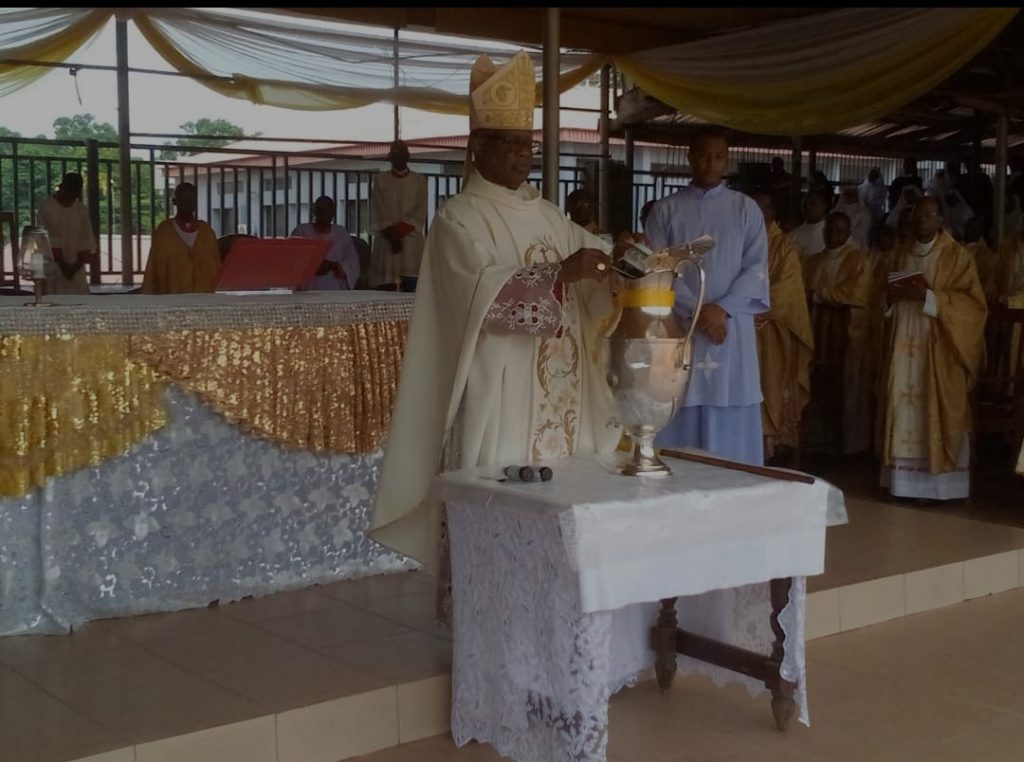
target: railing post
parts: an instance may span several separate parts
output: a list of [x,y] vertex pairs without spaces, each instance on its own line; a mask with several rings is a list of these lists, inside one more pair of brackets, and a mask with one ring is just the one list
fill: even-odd
[[558,204],[560,151],[559,117],[560,35],[560,8],[546,8],[544,20],[543,49],[543,149],[542,158],[543,174],[542,178],[543,196],[549,202]]
[[601,70],[600,141],[599,178],[598,200],[599,208],[599,228],[604,232],[611,232],[610,212],[611,208],[610,187],[610,145],[609,141],[610,121],[609,111],[610,107],[610,65],[605,65]]
[[127,20],[117,19],[116,25],[117,81],[119,144],[119,162],[120,228],[122,260],[122,283],[128,287],[134,284],[134,256],[132,236],[130,137],[129,96],[129,79],[127,55]]
[[100,214],[99,151],[97,139],[85,139],[87,170],[86,191],[86,201],[93,234],[97,249],[96,256],[89,269],[89,277],[90,283],[96,285],[102,282],[101,274],[102,270],[99,248]]

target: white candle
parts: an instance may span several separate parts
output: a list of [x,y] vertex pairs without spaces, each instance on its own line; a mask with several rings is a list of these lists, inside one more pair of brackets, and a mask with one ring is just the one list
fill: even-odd
[[42,252],[38,249],[34,249],[31,256],[33,279],[38,280],[45,280],[46,276],[45,259]]

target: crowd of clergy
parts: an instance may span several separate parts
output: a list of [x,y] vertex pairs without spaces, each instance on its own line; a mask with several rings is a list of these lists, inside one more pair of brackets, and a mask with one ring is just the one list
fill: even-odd
[[[728,147],[724,137],[710,132],[691,149],[690,163],[696,179],[700,153],[721,152],[706,182],[644,206],[641,218],[647,240],[656,247],[683,242],[691,232],[714,232],[720,249],[744,252],[735,273],[718,285],[713,253],[706,265],[710,292],[723,291],[698,317],[706,345],[693,348],[697,361],[687,406],[671,425],[681,430],[712,432],[713,449],[737,460],[788,459],[798,452],[876,453],[883,461],[881,485],[897,496],[933,500],[957,499],[969,496],[970,430],[969,394],[984,356],[985,321],[990,306],[1024,297],[1024,161],[1011,161],[1002,241],[993,241],[992,181],[977,168],[962,175],[956,162],[947,163],[926,188],[913,160],[905,160],[903,173],[887,187],[873,168],[861,184],[843,184],[838,192],[821,172],[813,174],[806,192],[795,193],[780,158],[772,162],[769,184],[737,200],[722,178]],[[426,178],[410,170],[408,146],[396,140],[387,156],[392,168],[377,175],[371,191],[372,249],[335,222],[336,200],[324,195],[313,203],[311,221],[297,226],[291,235],[330,240],[331,248],[321,267],[303,288],[319,290],[370,288],[414,291],[423,253],[427,203]],[[142,286],[144,294],[212,292],[226,247],[236,235],[219,241],[210,225],[196,217],[197,188],[184,182],[174,192],[175,215],[156,228]],[[39,204],[39,222],[50,231],[56,263],[47,281],[50,293],[89,293],[83,266],[96,249],[87,214],[81,202],[82,176],[69,172],[54,195]],[[598,232],[594,198],[581,188],[567,197],[567,217],[591,234]],[[742,437],[747,444],[730,451],[729,432],[759,429],[764,438]],[[730,322],[740,336],[724,341],[733,311],[751,313],[750,331],[742,321]],[[800,198],[801,221],[784,214],[793,198]]]
[[895,496],[929,501],[967,498],[970,490],[971,426],[970,392],[977,379],[986,352],[986,320],[993,307],[1008,304],[1018,308],[1024,295],[1024,236],[1019,195],[1024,189],[1021,161],[1011,161],[1002,241],[989,242],[995,231],[991,179],[977,170],[961,176],[957,162],[948,162],[926,189],[912,159],[907,159],[902,174],[887,188],[874,168],[862,183],[842,185],[838,197],[820,172],[801,199],[802,221],[797,224],[779,213],[776,205],[790,200],[789,178],[778,159],[772,166],[772,184],[751,194],[764,214],[769,247],[770,310],[757,318],[765,452],[770,457],[789,448],[852,455],[874,451],[882,461],[881,485]]

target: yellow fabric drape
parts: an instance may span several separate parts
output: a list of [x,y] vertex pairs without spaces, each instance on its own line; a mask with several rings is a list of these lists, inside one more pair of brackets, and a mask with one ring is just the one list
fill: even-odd
[[18,496],[43,485],[47,479],[126,453],[133,445],[166,423],[162,395],[163,385],[152,368],[128,358],[128,338],[120,335],[16,335],[0,336],[0,496]]
[[[959,9],[846,9],[710,40],[614,57],[615,66],[646,92],[685,113],[735,129],[761,134],[796,135],[837,131],[884,116],[938,85],[984,48],[1013,18],[1018,8]],[[879,46],[891,32],[890,16],[911,32]],[[868,19],[854,33],[842,24],[845,18]],[[796,40],[788,30],[801,30],[804,38]],[[858,11],[872,16],[853,16]]]
[[213,409],[256,436],[270,439],[284,446],[319,452],[370,453],[376,450],[388,431],[408,324],[397,320],[350,325],[188,330],[132,337],[131,358],[148,364],[198,396]]
[[[112,15],[110,9],[89,10],[70,8],[56,8],[6,13],[0,20],[23,32],[0,36],[0,60],[7,59],[55,62],[64,62],[81,47],[96,36]],[[6,96],[34,82],[52,70],[47,67],[0,63],[0,97]]]

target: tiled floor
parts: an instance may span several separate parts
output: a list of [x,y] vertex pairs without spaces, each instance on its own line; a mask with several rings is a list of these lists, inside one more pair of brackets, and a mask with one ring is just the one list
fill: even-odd
[[430,617],[434,583],[416,572],[357,580],[185,612],[92,622],[68,636],[0,637],[0,760],[5,762],[66,760],[198,730],[286,712],[322,702],[396,686],[450,673],[451,643]]
[[[94,762],[161,762],[175,758],[198,762],[275,762],[279,759],[334,761],[329,752],[304,747],[322,734],[343,736],[354,754],[436,734],[446,723],[444,709],[451,659],[450,640],[433,622],[433,582],[419,573],[409,573],[334,584],[192,611],[89,623],[70,636],[0,637],[0,761],[62,762],[111,751]],[[810,581],[816,604],[808,607],[808,634],[821,635],[1020,585],[1024,529],[970,521],[938,511],[918,510],[853,498],[848,501],[851,524],[828,530],[826,573]],[[622,705],[656,716],[697,696],[685,722],[724,722],[704,716],[704,687],[688,682],[660,705],[639,688]],[[811,673],[813,705],[827,720],[835,674],[857,683],[858,671],[815,642],[810,650],[818,672],[829,677],[820,694],[814,694],[815,671]],[[189,749],[230,734],[230,747],[251,744],[252,754],[222,758],[190,754]],[[869,649],[870,638],[858,632],[820,642],[851,643],[851,651]],[[428,761],[446,748],[440,739],[419,747],[425,756],[394,757]],[[657,757],[629,756],[631,747],[613,737],[612,752],[621,758],[656,762]],[[352,704],[353,727],[338,726],[336,708]],[[897,695],[892,686],[881,694],[890,717]],[[765,753],[789,749],[769,733]],[[947,611],[988,611],[979,600]],[[1006,701],[1018,701],[1008,684],[998,687]],[[726,691],[714,700],[747,705]],[[629,717],[630,708],[615,708],[615,716]],[[737,709],[741,716],[759,715],[756,709]],[[956,618],[957,632],[974,630]],[[931,650],[950,640],[929,639]],[[741,740],[755,731],[735,730]],[[997,722],[995,732],[1012,733]],[[998,600],[1022,600],[1016,593]],[[472,751],[458,757],[472,762]]]
[[[767,698],[753,699],[742,688],[718,688],[703,679],[679,679],[668,696],[662,696],[651,681],[613,697],[610,713],[609,762],[720,762],[746,759],[773,762],[1018,762],[1024,757],[1024,592],[1017,590],[811,642],[807,649],[811,728],[797,725],[784,735],[774,730]],[[438,737],[360,757],[357,762],[498,762],[502,759],[489,746],[474,744],[456,750],[449,737]]]

